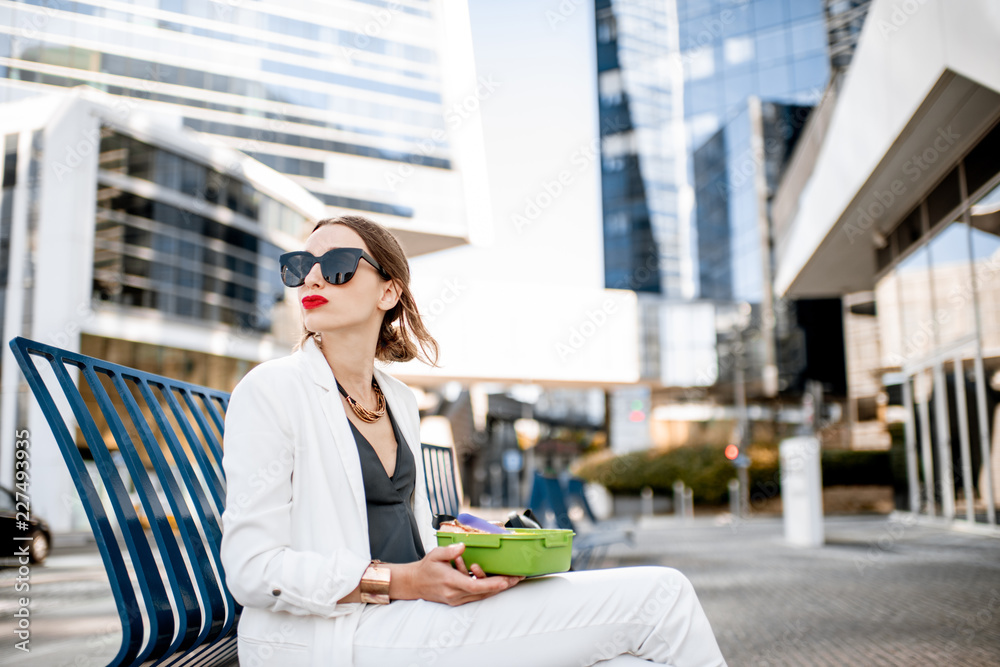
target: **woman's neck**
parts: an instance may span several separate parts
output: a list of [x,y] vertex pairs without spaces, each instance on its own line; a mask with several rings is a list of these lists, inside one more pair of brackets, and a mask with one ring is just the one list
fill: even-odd
[[374,393],[371,388],[374,364],[374,345],[368,346],[358,340],[353,340],[351,335],[338,332],[335,341],[331,335],[322,336],[321,349],[337,380],[354,399],[366,404],[374,402]]

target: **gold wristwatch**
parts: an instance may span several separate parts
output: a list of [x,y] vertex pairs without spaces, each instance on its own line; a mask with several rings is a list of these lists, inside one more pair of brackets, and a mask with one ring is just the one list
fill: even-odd
[[391,571],[381,560],[372,560],[364,572],[360,584],[360,594],[362,602],[374,604],[386,604],[390,603],[389,590],[391,575]]

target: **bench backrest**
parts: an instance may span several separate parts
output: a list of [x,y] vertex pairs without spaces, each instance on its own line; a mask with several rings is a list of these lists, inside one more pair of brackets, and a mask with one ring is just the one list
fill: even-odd
[[[122,625],[122,644],[111,665],[136,665],[213,642],[230,632],[240,608],[226,589],[219,551],[225,483],[221,466],[224,416],[229,397],[226,393],[121,366],[18,337],[11,341],[11,348],[55,436],[92,527],[108,575]],[[88,471],[75,439],[74,419],[89,447],[99,478],[101,493]],[[73,418],[65,419],[58,405],[68,406]]]
[[[229,635],[241,610],[226,588],[220,557],[221,519],[225,501],[225,481],[222,466],[222,438],[229,393],[167,378],[18,337],[9,344],[57,441],[90,522],[107,571],[122,623],[122,644],[111,665],[137,665],[183,652],[189,655]],[[458,515],[460,498],[452,448],[423,444],[422,448],[427,492],[433,513]],[[94,460],[98,479],[91,478],[75,436],[77,426]],[[213,660],[226,660],[235,655],[235,641],[212,655]]]
[[445,514],[458,517],[460,510],[460,499],[458,489],[458,481],[452,447],[433,445],[424,443],[422,447],[423,460],[426,488],[432,514]]

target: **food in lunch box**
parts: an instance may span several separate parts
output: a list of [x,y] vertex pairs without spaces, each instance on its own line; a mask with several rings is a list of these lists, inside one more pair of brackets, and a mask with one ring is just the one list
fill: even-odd
[[508,534],[512,532],[506,529],[499,523],[490,522],[470,514],[462,513],[458,518],[450,521],[444,521],[440,523],[438,530],[443,532],[477,534]]

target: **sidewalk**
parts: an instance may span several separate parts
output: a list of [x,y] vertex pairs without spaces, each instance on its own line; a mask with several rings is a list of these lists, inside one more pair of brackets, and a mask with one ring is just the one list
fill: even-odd
[[701,519],[680,523],[671,518],[640,523],[635,547],[615,546],[603,565],[661,564],[678,568],[691,579],[712,624],[724,655],[732,667],[863,666],[886,665],[983,666],[1000,664],[1000,540],[918,524],[906,517],[826,517],[826,546],[803,550],[784,544],[781,518],[754,519],[743,524],[719,525],[718,520]]
[[[1000,538],[970,535],[881,516],[826,518],[827,546],[813,549],[796,549],[783,544],[781,519],[757,518],[742,524],[722,525],[718,519],[700,518],[681,523],[670,517],[640,522],[635,546],[617,545],[607,553],[603,566],[659,563],[679,568],[692,580],[731,667],[914,665],[998,665],[1000,653]],[[115,652],[120,636],[113,600],[95,545],[56,548],[45,566],[31,568],[31,654],[21,654],[14,647],[16,569],[0,568],[0,663],[45,667],[104,665]]]

